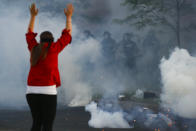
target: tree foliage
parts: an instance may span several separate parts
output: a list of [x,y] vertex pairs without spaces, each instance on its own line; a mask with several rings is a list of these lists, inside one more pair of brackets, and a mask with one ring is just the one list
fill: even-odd
[[180,33],[183,28],[187,29],[190,26],[185,27],[181,25],[181,18],[186,15],[195,12],[190,2],[187,2],[187,0],[124,0],[122,4],[124,6],[128,7],[129,11],[130,11],[129,14],[126,18],[122,19],[114,19],[115,24],[116,23],[123,24],[125,23],[140,29],[151,26],[166,26],[170,28],[176,35],[178,45],[180,46]]
[[150,25],[154,26],[155,25],[162,23],[163,21],[162,15],[164,11],[162,7],[161,6],[161,1],[159,0],[125,0],[122,4],[123,6],[127,6],[130,11],[130,14],[124,19],[115,19],[114,22],[121,24],[126,23],[130,25],[132,25],[138,28],[143,28]]
[[177,19],[177,12],[178,12],[177,8],[181,8],[180,9],[181,16],[193,12],[193,7],[192,9],[190,3],[186,3],[186,0],[124,0],[122,4],[121,5],[128,7],[129,11],[130,11],[128,16],[126,18],[122,19],[114,19],[114,22],[121,24],[126,23],[132,25],[139,28],[143,28],[147,26],[154,26],[162,24],[165,25],[170,26],[174,31],[175,29],[174,24],[175,26]]

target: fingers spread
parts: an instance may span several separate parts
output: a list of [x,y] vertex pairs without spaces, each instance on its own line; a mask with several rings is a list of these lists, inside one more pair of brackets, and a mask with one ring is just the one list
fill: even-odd
[[29,8],[31,13],[31,15],[35,15],[36,16],[37,15],[39,10],[36,8],[36,4],[34,3],[33,2]]
[[67,9],[71,14],[74,10],[73,5],[72,4],[68,4],[67,7]]
[[33,9],[37,8],[36,7],[35,3],[33,3],[31,7]]

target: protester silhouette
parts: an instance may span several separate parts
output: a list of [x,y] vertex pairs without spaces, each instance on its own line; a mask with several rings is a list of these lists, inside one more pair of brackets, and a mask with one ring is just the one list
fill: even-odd
[[40,43],[38,43],[36,39],[37,33],[34,33],[34,26],[36,17],[38,14],[38,10],[33,2],[30,8],[30,14],[31,16],[26,37],[28,47],[30,55],[30,69],[28,77],[27,86],[26,96],[28,104],[30,108],[33,120],[31,131],[52,131],[53,125],[54,120],[56,115],[57,99],[57,87],[61,86],[60,76],[58,68],[58,56],[61,51],[70,43],[72,39],[71,35],[72,31],[72,26],[71,19],[73,11],[74,10],[72,4],[68,4],[64,11],[66,18],[66,27],[62,32],[61,36],[55,43],[53,36],[51,32],[47,31],[42,32],[40,36]]

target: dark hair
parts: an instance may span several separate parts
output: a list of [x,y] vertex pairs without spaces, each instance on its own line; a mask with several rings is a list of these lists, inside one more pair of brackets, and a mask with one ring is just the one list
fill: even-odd
[[[54,40],[52,33],[48,31],[45,31],[41,33],[40,38],[40,44],[36,45],[38,46],[33,47],[32,51],[31,52],[31,66],[35,66],[40,59],[40,58],[45,59],[47,55],[49,49],[51,45]],[[44,43],[48,43],[48,47],[46,48],[42,51],[42,46],[43,48]]]

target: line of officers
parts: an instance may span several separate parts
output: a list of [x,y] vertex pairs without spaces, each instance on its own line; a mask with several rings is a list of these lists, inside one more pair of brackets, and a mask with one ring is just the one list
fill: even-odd
[[[161,56],[159,55],[160,53],[160,43],[158,39],[157,39],[154,31],[149,31],[146,36],[142,42],[142,46],[139,47],[138,42],[135,42],[134,37],[135,36],[131,33],[124,33],[120,41],[117,42],[112,36],[110,32],[109,31],[105,31],[103,34],[102,41],[101,39],[102,49],[102,53],[104,57],[107,61],[106,63],[110,65],[111,64],[121,64],[126,66],[131,69],[136,67],[137,66],[136,64],[139,58],[140,59],[146,59],[147,62],[149,66],[156,65],[158,64]],[[85,30],[84,33],[85,38],[87,39],[91,37],[96,39],[92,33],[88,30]]]

